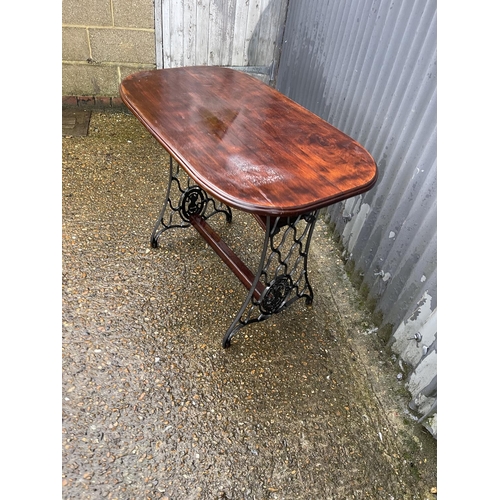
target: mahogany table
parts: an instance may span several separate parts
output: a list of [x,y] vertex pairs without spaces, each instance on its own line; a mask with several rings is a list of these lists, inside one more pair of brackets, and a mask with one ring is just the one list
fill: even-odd
[[[234,334],[244,325],[264,320],[281,311],[303,296],[308,304],[312,303],[313,293],[307,274],[308,253],[314,226],[321,208],[367,191],[376,183],[377,167],[371,155],[358,143],[328,123],[277,91],[248,74],[227,68],[203,66],[144,71],[130,75],[121,82],[120,92],[123,102],[170,155],[170,170],[166,198],[151,236],[151,246],[156,248],[161,234],[168,229],[179,227],[194,227],[247,288],[248,292],[240,309],[223,338],[223,347],[228,347]],[[221,238],[207,222],[210,217],[222,215],[231,223],[233,208],[253,214],[264,231],[262,250],[258,268],[254,273]]]

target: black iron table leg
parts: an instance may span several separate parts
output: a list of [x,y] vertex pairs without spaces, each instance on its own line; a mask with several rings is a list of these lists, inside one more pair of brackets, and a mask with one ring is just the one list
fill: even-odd
[[[271,316],[280,312],[297,300],[304,297],[308,305],[312,304],[313,298],[313,291],[308,278],[307,267],[308,254],[312,235],[319,211],[294,217],[276,218],[266,216],[266,229],[259,267],[257,271],[252,285],[238,313],[223,338],[222,344],[224,348],[229,347],[231,340],[238,330],[251,323],[263,321]],[[260,289],[260,293],[255,292]]]
[[[171,228],[185,228],[191,226],[190,217],[197,214],[206,220],[218,213],[224,213],[228,223],[232,222],[232,212],[230,207],[210,197],[204,190],[194,183],[180,168],[170,155],[169,164],[169,175],[166,196],[161,210],[152,232],[150,239],[151,248],[158,248],[158,240],[162,233]],[[174,199],[173,187],[176,188],[178,199]]]

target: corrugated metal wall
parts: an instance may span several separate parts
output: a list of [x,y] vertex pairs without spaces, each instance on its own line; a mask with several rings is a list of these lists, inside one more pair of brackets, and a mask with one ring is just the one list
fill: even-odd
[[406,380],[413,397],[410,406],[417,411],[425,426],[437,437],[436,388],[437,316],[436,233],[436,0],[290,0],[281,58],[277,80],[277,88],[357,140],[371,152],[379,166],[379,179],[375,188],[368,193],[328,208],[328,216],[340,236],[345,249],[345,256],[381,320],[380,332],[386,332],[392,349],[406,364],[408,371]]
[[254,74],[267,83],[274,83],[274,72],[283,33],[288,0],[155,0],[155,26],[157,53],[156,62],[158,68],[201,65],[213,65],[234,67]]

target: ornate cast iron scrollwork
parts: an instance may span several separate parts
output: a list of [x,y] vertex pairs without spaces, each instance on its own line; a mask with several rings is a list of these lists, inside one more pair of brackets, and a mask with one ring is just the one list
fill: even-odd
[[[299,299],[304,298],[309,306],[313,300],[313,291],[308,279],[307,268],[308,254],[313,231],[318,215],[318,211],[295,217],[278,218],[266,217],[266,231],[260,263],[254,281],[238,314],[224,336],[222,344],[224,348],[229,347],[232,338],[239,329],[251,323],[263,321],[272,315],[280,312]],[[260,295],[256,292],[258,282],[265,284],[265,288]]]
[[293,288],[293,283],[291,277],[286,275],[281,275],[272,281],[269,287],[265,291],[260,301],[259,307],[262,313],[268,315],[277,313],[283,306]]
[[206,193],[198,186],[191,186],[183,193],[179,204],[181,217],[185,222],[189,222],[190,216],[195,215],[203,216],[207,206],[208,198]]
[[[169,175],[167,191],[164,203],[153,230],[150,241],[152,247],[157,249],[159,237],[165,230],[175,228],[185,228],[190,226],[190,216],[195,215],[201,215],[205,220],[218,213],[224,213],[228,223],[232,222],[232,213],[230,207],[208,196],[206,192],[200,187],[192,183],[191,179],[182,171],[177,163],[170,156]],[[180,195],[179,201],[175,205],[172,191],[174,187]]]

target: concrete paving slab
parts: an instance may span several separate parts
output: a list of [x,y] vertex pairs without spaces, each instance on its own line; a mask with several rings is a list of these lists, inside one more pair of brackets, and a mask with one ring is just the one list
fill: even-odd
[[91,111],[75,109],[66,109],[62,108],[62,136],[71,136],[80,137],[88,135],[88,129],[91,115]]

